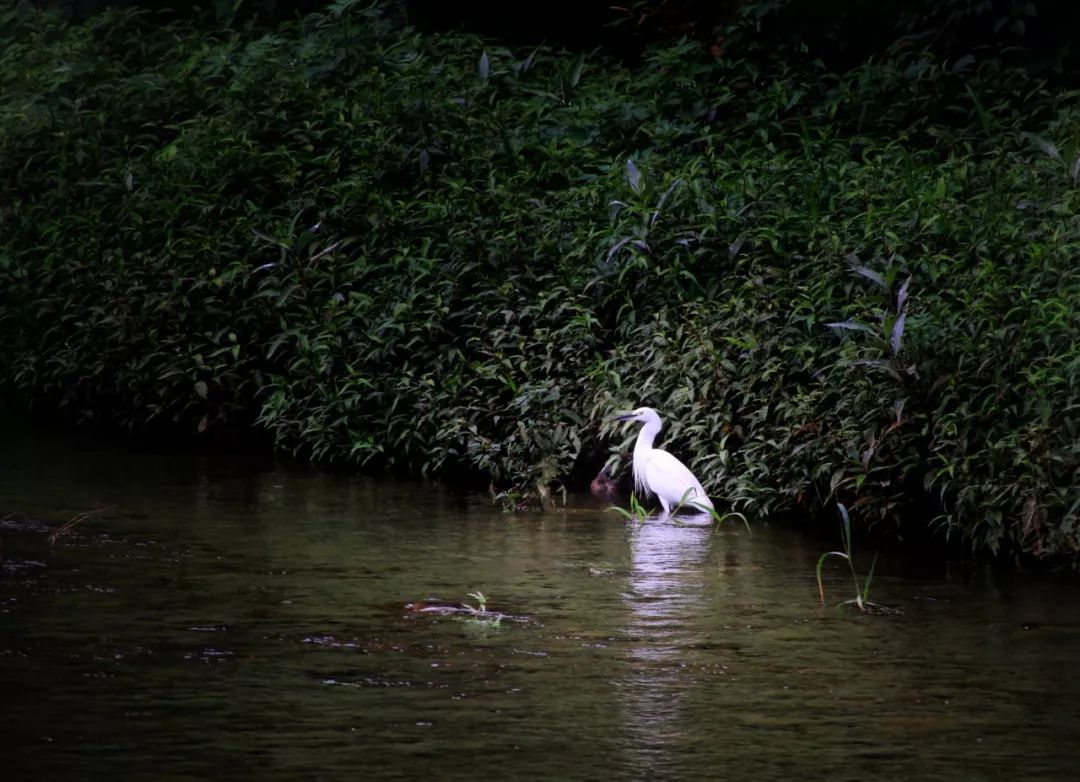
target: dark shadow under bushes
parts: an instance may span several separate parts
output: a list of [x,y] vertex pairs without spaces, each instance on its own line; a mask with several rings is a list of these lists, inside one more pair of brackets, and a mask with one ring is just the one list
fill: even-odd
[[[281,448],[311,457],[410,472],[464,471],[535,497],[557,484],[612,434],[602,422],[627,405],[650,404],[664,411],[667,439],[715,494],[757,514],[821,509],[843,500],[855,520],[882,530],[913,523],[982,549],[1074,557],[1079,542],[1076,300],[1080,300],[1077,99],[991,60],[956,63],[913,52],[841,73],[791,65],[783,48],[763,60],[712,59],[690,43],[655,49],[633,70],[601,58],[539,50],[510,51],[469,36],[424,36],[359,3],[338,3],[335,10],[266,32],[152,24],[137,12],[110,12],[69,28],[39,16],[0,15],[0,175],[12,198],[0,206],[0,376],[8,394],[138,430],[153,422],[203,434],[257,420]],[[911,514],[931,497],[938,515]]]

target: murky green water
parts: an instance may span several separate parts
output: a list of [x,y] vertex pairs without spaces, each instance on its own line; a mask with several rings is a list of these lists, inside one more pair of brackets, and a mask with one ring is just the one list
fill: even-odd
[[[653,524],[630,527],[589,498],[578,498],[564,513],[505,515],[480,498],[433,484],[376,481],[299,469],[261,469],[237,459],[134,454],[54,442],[15,440],[0,452],[0,510],[17,510],[56,524],[99,504],[114,506],[50,548],[43,534],[9,522],[0,532],[5,560],[0,589],[0,735],[5,779],[842,779],[1072,779],[1080,751],[1080,592],[1074,584],[1014,581],[1004,588],[983,574],[893,560],[880,563],[874,598],[904,610],[896,616],[856,616],[818,607],[813,571],[822,543],[776,527],[709,529]],[[407,610],[406,604],[430,597],[457,604],[475,589],[487,594],[489,608],[528,618],[495,626]],[[850,582],[835,568],[829,582],[833,603],[849,596]]]

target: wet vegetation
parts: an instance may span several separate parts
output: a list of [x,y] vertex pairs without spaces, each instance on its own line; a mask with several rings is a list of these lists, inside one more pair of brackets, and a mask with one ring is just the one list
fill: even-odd
[[464,475],[535,502],[613,460],[626,469],[625,445],[606,422],[616,410],[647,403],[665,412],[665,437],[714,496],[751,515],[826,511],[843,501],[856,523],[905,534],[928,529],[981,550],[1074,558],[1080,547],[1080,419],[1077,402],[1080,219],[1080,105],[1066,78],[977,49],[935,52],[914,39],[851,67],[835,67],[805,45],[758,33],[762,18],[783,3],[744,3],[712,47],[688,38],[649,47],[629,64],[597,54],[506,47],[469,34],[422,34],[405,24],[396,6],[340,1],[298,20],[261,28],[256,20],[159,19],[142,10],[112,10],[71,25],[42,13],[0,13],[0,180],[10,196],[0,207],[0,381],[4,394],[48,417],[205,437],[260,429],[299,456],[413,473]]
[[839,607],[854,606],[860,611],[865,612],[883,608],[868,600],[878,556],[876,552],[864,580],[860,579],[855,564],[853,549],[850,515],[843,503],[838,503],[837,509],[841,520],[841,536],[844,550],[824,552],[819,558],[816,567],[816,577],[820,601],[820,605],[824,607],[826,602],[822,574],[823,567],[830,556],[847,561],[852,578],[856,596],[842,602]]

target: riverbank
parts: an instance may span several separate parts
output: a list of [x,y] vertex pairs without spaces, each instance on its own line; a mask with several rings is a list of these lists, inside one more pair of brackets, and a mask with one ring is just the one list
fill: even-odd
[[24,405],[122,428],[191,434],[267,430],[279,447],[302,456],[412,473],[457,473],[533,499],[608,462],[624,470],[627,435],[604,424],[616,410],[648,403],[664,413],[666,444],[692,466],[710,492],[753,514],[829,512],[842,500],[860,523],[904,533],[913,523],[986,551],[1073,557],[1080,546],[1076,301],[1080,300],[1076,95],[986,56],[948,61],[912,49],[844,72],[830,72],[795,46],[714,57],[690,42],[653,49],[631,68],[601,57],[544,50],[511,51],[468,35],[421,35],[374,8],[316,15],[269,30],[158,22],[146,14],[110,11],[75,27],[8,11],[0,63],[0,176],[16,198],[0,212],[0,383]]

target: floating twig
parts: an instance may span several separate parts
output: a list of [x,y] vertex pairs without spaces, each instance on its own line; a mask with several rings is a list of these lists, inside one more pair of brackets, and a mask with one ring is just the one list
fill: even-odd
[[86,511],[77,514],[64,524],[50,532],[48,537],[50,545],[55,545],[58,539],[62,536],[68,533],[77,526],[90,518],[106,512],[115,507],[114,506],[100,506],[94,510]]

